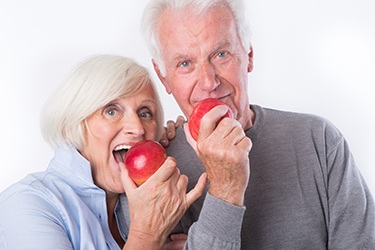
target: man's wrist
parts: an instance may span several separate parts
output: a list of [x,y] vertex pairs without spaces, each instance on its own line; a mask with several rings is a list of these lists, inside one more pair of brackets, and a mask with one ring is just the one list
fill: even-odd
[[200,215],[198,221],[194,227],[197,231],[206,233],[213,236],[224,240],[230,242],[235,242],[240,241],[243,218],[246,208],[243,206],[239,207],[226,202],[211,195],[207,193]]
[[236,206],[243,206],[244,202],[244,199],[245,191],[239,188],[231,187],[226,187],[222,185],[211,185],[210,183],[210,186],[208,190],[208,193],[213,196],[224,201]]

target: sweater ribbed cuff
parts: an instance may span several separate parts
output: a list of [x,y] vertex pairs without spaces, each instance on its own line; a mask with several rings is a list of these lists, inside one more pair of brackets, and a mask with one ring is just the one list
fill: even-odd
[[214,236],[232,242],[240,240],[241,235],[241,231],[243,219],[246,208],[233,205],[215,197],[207,193],[199,218],[198,222],[196,226],[198,227],[202,227],[203,231],[208,233],[209,231]]

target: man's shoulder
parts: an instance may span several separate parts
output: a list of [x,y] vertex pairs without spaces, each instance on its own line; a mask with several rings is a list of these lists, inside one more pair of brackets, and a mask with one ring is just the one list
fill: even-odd
[[280,137],[288,138],[299,141],[302,140],[309,140],[320,141],[325,144],[327,140],[335,144],[339,141],[342,141],[343,135],[336,126],[327,119],[321,116],[309,113],[280,110],[252,105],[252,108],[256,115],[255,121],[252,128],[246,133],[249,137],[255,140],[259,139],[263,141],[268,138],[272,141],[276,138],[282,138]]
[[306,112],[300,112],[285,110],[271,108],[263,107],[256,105],[251,106],[254,111],[256,115],[256,119],[263,120],[261,121],[265,123],[278,124],[293,124],[303,126],[313,127],[317,127],[324,126],[322,127],[330,126],[328,127],[334,126],[329,120],[322,116]]

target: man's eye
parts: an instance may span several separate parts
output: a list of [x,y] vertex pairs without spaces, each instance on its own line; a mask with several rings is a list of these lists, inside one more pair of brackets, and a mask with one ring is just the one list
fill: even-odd
[[190,66],[190,62],[186,61],[184,61],[179,64],[181,67],[186,67]]
[[221,58],[225,57],[228,53],[229,52],[223,51],[220,52],[216,55],[220,58]]

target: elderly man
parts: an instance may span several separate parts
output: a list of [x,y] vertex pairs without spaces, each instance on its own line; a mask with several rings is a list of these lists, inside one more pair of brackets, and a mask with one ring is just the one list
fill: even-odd
[[[224,105],[213,109],[203,117],[197,142],[192,139],[185,123],[184,130],[178,128],[176,137],[168,148],[168,154],[174,156],[182,173],[187,174],[192,185],[203,172],[207,172],[209,183],[206,194],[193,204],[182,219],[175,232],[189,234],[185,246],[190,249],[375,249],[375,228],[374,201],[355,164],[353,157],[343,136],[330,122],[318,116],[273,110],[250,104],[247,94],[248,74],[253,70],[253,50],[250,41],[243,0],[151,0],[144,11],[142,25],[152,55],[154,68],[167,92],[173,96],[187,118],[197,103],[206,98],[215,98],[224,101],[234,113],[234,119],[226,118],[216,125],[221,116],[228,111]],[[181,238],[184,242],[184,237],[173,236],[172,240]]]

